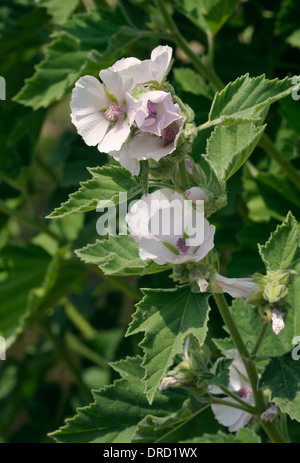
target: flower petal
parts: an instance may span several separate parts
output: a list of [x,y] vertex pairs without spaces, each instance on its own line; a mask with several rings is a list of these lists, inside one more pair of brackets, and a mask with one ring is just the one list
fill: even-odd
[[105,153],[109,153],[112,151],[119,151],[122,145],[127,139],[130,133],[130,127],[128,123],[121,117],[112,128],[108,131],[106,135],[98,146],[98,150]]

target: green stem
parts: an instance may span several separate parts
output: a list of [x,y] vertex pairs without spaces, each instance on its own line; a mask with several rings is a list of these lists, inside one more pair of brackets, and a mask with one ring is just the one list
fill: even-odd
[[208,80],[209,80],[216,90],[219,90],[223,88],[223,83],[212,69],[206,67],[202,60],[190,47],[188,43],[182,35],[178,29],[177,26],[172,17],[169,13],[168,9],[164,0],[156,0],[156,4],[162,15],[169,30],[170,39],[173,40],[176,45],[181,48],[190,59],[196,70],[201,74]]
[[182,187],[184,191],[188,189],[189,189],[189,183],[188,174],[187,172],[185,158],[184,158],[178,163],[181,179]]
[[65,299],[64,304],[65,311],[68,317],[79,330],[83,335],[85,339],[91,339],[95,338],[97,333],[96,331],[71,302],[69,299]]
[[294,168],[290,162],[282,158],[280,153],[275,146],[269,137],[265,134],[263,134],[260,140],[259,145],[265,150],[267,154],[277,162],[282,168],[286,174],[298,189],[300,189],[300,175],[298,171]]
[[263,340],[265,336],[268,326],[268,324],[266,323],[264,323],[261,329],[261,331],[255,344],[253,349],[251,353],[251,356],[255,356],[258,351]]
[[247,411],[250,413],[255,414],[256,412],[255,408],[244,401],[235,394],[225,387],[221,387],[222,391],[228,396],[232,398],[241,405],[245,408],[247,408]]
[[105,275],[100,268],[93,266],[93,271],[100,275],[102,278],[118,288],[124,293],[131,297],[132,299],[136,301],[140,301],[142,297],[141,293],[137,290],[125,282],[122,278],[114,276],[109,275]]
[[13,217],[21,221],[30,225],[34,228],[46,234],[57,241],[61,240],[60,239],[58,235],[57,235],[45,226],[37,221],[26,216],[21,213],[15,209],[13,209],[7,206],[4,201],[0,200],[0,211],[5,214],[11,217]]
[[72,375],[78,387],[88,404],[93,401],[93,397],[90,391],[82,380],[76,368],[71,361],[67,355],[64,347],[60,343],[56,337],[49,328],[45,322],[39,322],[43,330],[49,339],[50,339],[54,346],[56,351],[68,368]]
[[237,403],[234,403],[223,399],[219,399],[214,397],[212,399],[212,403],[214,404],[218,404],[226,406],[233,408],[239,409],[245,412],[253,414],[253,410],[249,410],[249,408]]
[[[233,318],[232,317],[224,295],[221,293],[215,293],[214,298],[219,309],[221,315],[227,327],[233,341],[243,361],[251,386],[255,402],[256,413],[259,418],[266,408],[264,396],[262,390],[257,390],[258,380],[258,376],[255,362],[251,358]],[[286,441],[273,423],[262,421],[260,421],[262,426],[269,437],[274,443],[283,443]]]

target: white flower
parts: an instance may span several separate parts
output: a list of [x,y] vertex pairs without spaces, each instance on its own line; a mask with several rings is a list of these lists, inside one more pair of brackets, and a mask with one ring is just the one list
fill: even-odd
[[[132,206],[126,218],[130,231],[131,235],[139,244],[139,254],[142,260],[152,260],[161,266],[167,263],[176,264],[181,264],[185,262],[192,261],[198,262],[203,259],[214,246],[213,240],[215,231],[215,227],[204,218],[200,225],[204,227],[203,234],[203,243],[197,246],[188,245],[189,242],[188,237],[193,236],[193,231],[192,217],[195,217],[195,210],[191,202],[184,199],[183,195],[168,189],[162,189],[143,197]],[[172,210],[175,212],[172,216]]]
[[173,152],[176,148],[177,144],[183,125],[185,118],[181,117],[162,130],[162,134],[161,137],[145,132],[138,132],[131,137],[127,143],[123,144],[119,151],[112,151],[108,153],[133,175],[138,175],[140,171],[140,161],[142,160],[153,159],[158,161],[163,157]]
[[207,192],[202,189],[198,187],[191,187],[191,188],[185,191],[185,193],[188,199],[193,200],[191,201],[196,202],[196,200],[204,200],[207,195]]
[[271,403],[267,409],[260,415],[261,420],[270,422],[274,421],[274,420],[278,414],[278,408],[275,404]]
[[122,77],[131,77],[136,85],[143,84],[147,84],[148,82],[155,81],[161,84],[169,68],[172,56],[172,48],[168,46],[158,46],[151,52],[151,59],[142,61],[136,58],[124,58],[118,61],[111,67],[107,70],[117,71]]
[[278,309],[274,308],[272,311],[271,319],[272,323],[272,328],[273,332],[277,335],[279,335],[282,330],[284,329],[285,325],[284,321],[285,313],[280,312]]
[[170,376],[169,377],[165,377],[163,378],[159,387],[159,390],[162,391],[167,389],[170,387],[175,387],[180,386],[180,382],[177,378]]
[[173,103],[171,94],[163,91],[151,91],[144,94],[138,99],[141,105],[136,114],[135,120],[139,129],[143,131],[152,133],[158,136],[164,136],[164,129],[177,120],[181,118],[179,105]]
[[97,146],[99,151],[107,153],[114,150],[119,150],[130,134],[130,127],[133,123],[137,108],[139,107],[140,103],[130,95],[134,85],[133,79],[127,78],[121,78],[119,74],[106,70],[100,71],[100,76],[105,85],[103,85],[94,77],[88,75],[80,78],[76,83],[72,93],[71,110],[71,120],[76,127],[78,132],[83,138],[87,145],[92,146]]
[[253,282],[251,278],[228,278],[224,277],[217,273],[216,272],[214,279],[211,283],[212,290],[216,293],[220,293],[225,292],[229,294],[234,298],[239,297],[246,299],[256,294],[259,290],[259,286]]
[[[237,350],[235,349],[225,351],[225,357],[233,359],[233,361],[229,368],[229,372],[230,380],[228,389],[233,392],[247,404],[249,405],[253,405],[255,401],[245,367]],[[234,432],[243,427],[249,422],[253,415],[242,410],[225,405],[219,404],[214,404],[211,406],[214,414],[219,423],[229,428],[229,431]],[[209,388],[210,394],[223,394],[223,391],[219,387],[213,386]],[[238,403],[232,398],[226,396],[224,400],[234,403]],[[217,364],[214,365],[213,372],[215,369]]]

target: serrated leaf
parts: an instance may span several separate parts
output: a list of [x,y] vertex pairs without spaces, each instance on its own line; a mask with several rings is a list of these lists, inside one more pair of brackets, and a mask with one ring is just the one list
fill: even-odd
[[214,373],[202,373],[198,378],[197,387],[201,388],[205,384],[209,385],[213,385],[222,387],[228,387],[229,383],[229,367],[233,360],[225,358],[221,358],[217,361],[216,370]]
[[262,373],[259,383],[259,388],[261,389],[266,387],[270,389],[271,393],[271,400],[278,398],[287,399],[291,401],[295,398],[298,392],[300,392],[300,361],[295,361],[292,357],[291,352],[287,352],[284,356],[272,357]]
[[46,8],[48,14],[54,18],[55,23],[60,25],[64,24],[71,15],[75,10],[80,3],[80,0],[64,0],[63,2],[60,0],[35,0],[38,6]]
[[213,100],[214,94],[211,88],[205,81],[202,77],[190,68],[177,68],[173,70],[176,83],[180,85],[183,90],[190,93],[208,98],[209,100]]
[[94,244],[90,244],[83,248],[75,251],[77,256],[86,263],[96,265],[106,274],[126,275],[139,274],[143,272],[146,263],[139,258],[139,245],[131,237],[124,235],[110,235],[107,239],[97,240]]
[[206,335],[209,309],[208,302],[208,294],[191,293],[190,287],[185,287],[166,290],[156,289],[148,289],[142,290],[145,296],[141,302],[137,305],[137,310],[129,327],[127,335],[135,334],[142,331],[146,334],[140,345],[143,349],[145,354],[142,366],[146,369],[144,380],[146,387],[146,395],[151,404],[155,394],[163,378],[167,373],[173,362],[175,355],[183,353],[184,343],[188,335],[192,334],[197,338],[200,343],[204,342]]
[[187,399],[179,410],[169,415],[164,417],[160,417],[148,415],[142,420],[138,424],[136,431],[131,440],[132,443],[156,443],[162,440],[164,436],[169,434],[180,423],[181,426],[185,421],[189,420],[193,412],[190,401],[191,400]]
[[33,108],[47,107],[52,103],[61,99],[69,92],[76,81],[82,75],[93,71],[86,69],[92,64],[92,69],[96,76],[102,67],[106,67],[112,64],[111,60],[116,58],[116,53],[124,51],[125,43],[139,40],[139,33],[127,27],[127,38],[122,28],[122,43],[119,43],[119,50],[116,46],[113,51],[109,49],[110,43],[123,26],[128,24],[120,8],[116,7],[115,11],[95,9],[76,15],[68,21],[64,25],[59,31],[53,34],[53,41],[47,46],[45,59],[36,66],[36,72],[31,78],[27,79],[25,85],[13,100]]
[[240,77],[233,82],[229,83],[222,91],[216,94],[210,111],[209,118],[212,126],[218,124],[229,125],[257,121],[261,119],[261,111],[271,104],[280,99],[291,94],[293,90],[299,87],[299,84],[295,85],[292,78],[286,78],[282,80],[275,79],[271,80],[266,79],[264,75],[251,79],[247,73],[246,75]]
[[134,435],[137,425],[144,417],[150,413],[154,416],[163,417],[176,412],[180,408],[187,397],[186,393],[182,390],[178,389],[162,393],[158,393],[151,408],[147,402],[144,392],[144,386],[142,379],[144,372],[140,365],[142,359],[138,358],[128,358],[119,362],[118,361],[115,370],[123,372],[126,377],[115,381],[113,385],[104,387],[98,391],[93,391],[95,402],[87,407],[79,409],[77,415],[70,419],[66,420],[66,425],[50,435],[58,442],[77,443],[129,443]]
[[245,428],[237,431],[236,435],[232,434],[226,434],[220,431],[218,431],[216,435],[210,434],[204,434],[203,436],[194,438],[188,441],[182,441],[182,443],[261,443],[260,437],[256,434],[254,430],[249,428]]
[[64,217],[74,213],[81,213],[96,209],[99,202],[101,199],[102,207],[105,207],[105,201],[113,201],[116,205],[119,200],[119,192],[127,192],[128,198],[129,199],[141,191],[141,187],[136,178],[133,178],[127,170],[120,167],[112,166],[110,167],[98,167],[88,169],[93,178],[85,182],[81,182],[81,188],[76,192],[71,194],[68,201],[64,203],[50,214],[47,218],[55,218]]
[[212,133],[210,138],[207,141],[206,159],[218,175],[221,180],[227,180],[241,167],[251,154],[258,142],[266,126],[261,127],[257,127],[252,123],[229,126],[217,126]]
[[268,269],[272,270],[285,269],[290,267],[294,259],[296,252],[299,247],[299,242],[300,238],[298,224],[290,211],[282,224],[278,226],[276,230],[271,235],[268,241],[263,245],[259,245],[259,251],[263,261]]

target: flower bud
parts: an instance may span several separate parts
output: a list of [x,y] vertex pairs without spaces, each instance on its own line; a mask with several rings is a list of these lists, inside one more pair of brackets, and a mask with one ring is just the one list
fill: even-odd
[[262,421],[266,421],[270,422],[274,421],[274,420],[278,414],[278,408],[275,404],[271,403],[267,409],[262,413],[260,417]]
[[284,329],[285,325],[284,321],[285,313],[281,312],[275,308],[274,308],[271,315],[272,327],[273,332],[277,335],[279,335],[282,330]]

